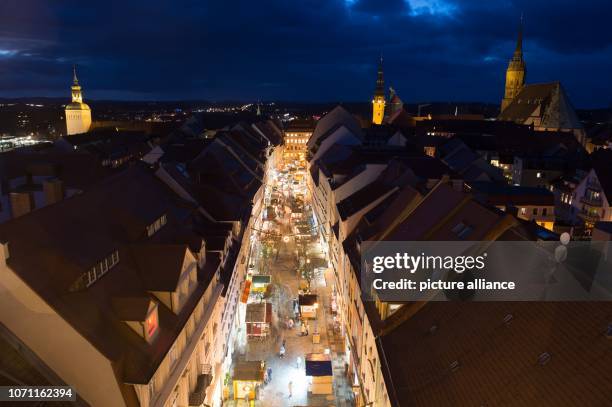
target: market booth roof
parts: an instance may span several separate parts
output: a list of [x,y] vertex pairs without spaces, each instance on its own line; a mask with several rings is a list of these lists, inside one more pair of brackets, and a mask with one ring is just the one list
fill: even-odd
[[306,356],[305,368],[307,376],[331,376],[333,375],[331,358],[330,355],[321,353],[311,353]]
[[263,381],[264,376],[264,372],[261,361],[239,361],[234,368],[233,380],[250,381]]
[[300,306],[313,306],[316,302],[317,304],[317,295],[313,294],[301,294],[303,295],[299,295],[298,301]]
[[247,304],[245,320],[248,323],[270,323],[272,315],[272,303],[265,303],[251,303]]

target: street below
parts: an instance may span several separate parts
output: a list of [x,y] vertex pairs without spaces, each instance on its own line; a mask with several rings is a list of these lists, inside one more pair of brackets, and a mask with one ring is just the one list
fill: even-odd
[[267,176],[261,220],[254,223],[257,227],[250,231],[251,245],[248,276],[239,307],[240,327],[236,336],[231,373],[226,377],[227,396],[224,405],[239,406],[352,406],[352,391],[347,379],[343,337],[341,337],[334,298],[333,275],[324,249],[320,244],[309,192],[305,184],[305,168],[290,164],[280,166]]

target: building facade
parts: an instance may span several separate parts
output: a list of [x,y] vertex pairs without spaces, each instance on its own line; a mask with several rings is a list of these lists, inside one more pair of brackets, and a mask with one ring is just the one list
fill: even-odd
[[286,127],[284,133],[283,158],[286,163],[292,162],[296,162],[301,165],[305,165],[308,141],[312,135],[314,128],[314,122],[310,120],[296,120],[289,123]]

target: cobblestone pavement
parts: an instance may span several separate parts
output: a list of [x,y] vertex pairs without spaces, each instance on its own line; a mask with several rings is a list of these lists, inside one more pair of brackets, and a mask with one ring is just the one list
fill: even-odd
[[[345,377],[345,371],[343,339],[334,333],[331,309],[331,297],[333,273],[330,269],[312,282],[311,291],[319,296],[318,301],[320,305],[317,310],[317,318],[309,322],[309,336],[300,336],[299,324],[290,330],[284,326],[285,317],[293,315],[293,299],[298,297],[299,277],[297,271],[296,245],[293,239],[280,243],[278,255],[268,263],[272,277],[273,292],[270,299],[273,305],[273,315],[271,333],[265,340],[247,341],[243,338],[234,355],[234,361],[243,360],[251,361],[264,360],[267,366],[272,368],[272,380],[261,388],[255,406],[275,407],[296,406],[353,406],[351,389]],[[334,393],[329,395],[314,395],[308,391],[309,384],[305,372],[305,356],[309,353],[323,353],[327,351],[331,353],[334,376]],[[281,220],[281,233],[290,234],[289,216]],[[283,359],[279,357],[279,351],[282,340],[286,340],[286,353]],[[247,406],[247,401],[229,401],[224,405]],[[314,345],[312,333],[318,331],[320,335],[320,342]],[[292,382],[292,394],[289,398],[289,382]]]

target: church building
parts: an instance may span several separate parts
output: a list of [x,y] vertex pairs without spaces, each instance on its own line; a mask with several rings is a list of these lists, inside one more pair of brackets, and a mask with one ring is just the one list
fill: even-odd
[[385,106],[386,102],[385,97],[384,78],[383,73],[383,61],[381,56],[380,62],[378,70],[378,75],[376,84],[376,88],[374,93],[374,97],[372,101],[372,123],[380,126],[383,122],[385,114]]
[[523,34],[522,18],[516,48],[507,68],[504,97],[501,103],[501,112],[497,120],[508,121],[533,126],[536,131],[565,131],[572,132],[583,145],[585,141],[585,134],[584,129],[578,118],[572,105],[560,82],[530,84],[526,85],[526,66],[523,56],[522,44]]
[[76,72],[76,66],[73,69],[73,83],[71,87],[72,103],[68,104],[65,109],[67,133],[67,135],[79,134],[88,132],[91,126],[92,121],[91,116],[91,111],[89,106],[83,102],[81,86],[79,84]]

